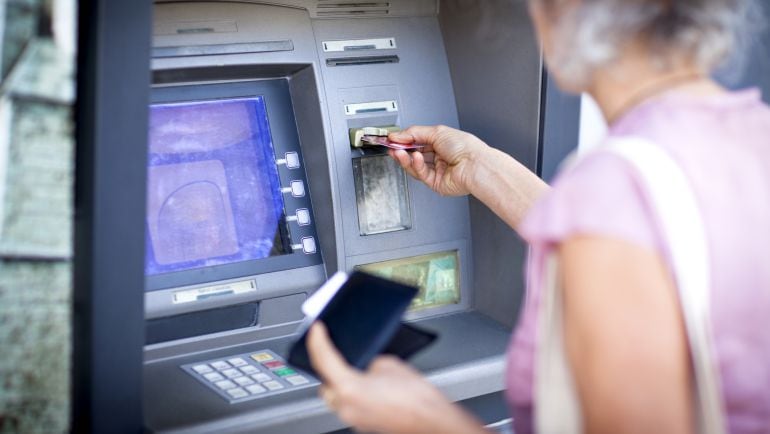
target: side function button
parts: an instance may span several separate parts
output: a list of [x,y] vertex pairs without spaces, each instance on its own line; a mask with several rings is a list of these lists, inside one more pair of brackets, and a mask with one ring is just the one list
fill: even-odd
[[295,215],[291,215],[286,217],[286,221],[291,222],[296,221],[299,226],[308,226],[311,222],[309,210],[304,208],[296,209]]
[[298,225],[303,226],[309,225],[311,223],[309,210],[304,208],[301,208],[296,210],[296,214],[297,220]]
[[299,180],[293,180],[290,184],[291,188],[291,192],[293,197],[304,197],[305,195],[305,187],[303,181]]
[[296,169],[300,168],[300,160],[297,152],[286,152],[283,159],[277,159],[276,162],[277,165],[285,165],[289,169]]
[[300,160],[297,152],[288,152],[285,154],[286,166],[289,169],[296,169],[300,168]]
[[312,254],[316,253],[316,248],[317,250],[315,239],[312,237],[306,237],[302,238],[302,249],[305,254]]

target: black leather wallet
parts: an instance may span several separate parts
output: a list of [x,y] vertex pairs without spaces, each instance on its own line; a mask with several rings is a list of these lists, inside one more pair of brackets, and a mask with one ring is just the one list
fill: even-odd
[[[407,359],[434,341],[438,337],[435,333],[401,322],[401,318],[417,292],[417,288],[357,271],[353,273],[324,308],[317,319],[325,324],[332,341],[348,363],[360,369],[365,369],[376,356],[383,353],[395,355]],[[311,373],[315,374],[310,364],[306,346],[307,328],[291,347],[288,360],[291,365]]]

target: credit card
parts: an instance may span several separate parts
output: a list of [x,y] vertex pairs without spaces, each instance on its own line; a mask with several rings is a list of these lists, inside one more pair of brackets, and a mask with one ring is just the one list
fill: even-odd
[[402,150],[418,150],[424,148],[424,145],[412,144],[404,144],[392,142],[385,136],[364,135],[362,138],[362,144],[370,146],[381,146],[386,147],[391,149]]

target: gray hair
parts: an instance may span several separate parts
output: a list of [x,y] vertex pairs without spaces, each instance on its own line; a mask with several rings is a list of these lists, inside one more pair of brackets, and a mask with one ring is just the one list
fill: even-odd
[[632,41],[640,41],[653,58],[664,69],[672,60],[684,58],[709,71],[713,70],[746,41],[752,29],[757,30],[761,27],[761,8],[755,0],[582,0],[574,5],[567,5],[564,0],[531,0],[541,4],[556,21],[555,41],[551,65],[569,80],[584,85],[594,68],[607,64],[618,57],[623,46]]

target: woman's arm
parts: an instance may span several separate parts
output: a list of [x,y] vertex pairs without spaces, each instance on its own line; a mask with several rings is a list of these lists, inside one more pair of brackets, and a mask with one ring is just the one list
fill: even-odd
[[679,308],[677,292],[667,267],[657,253],[626,242],[606,238],[585,236],[573,238],[565,242],[560,248],[564,294],[565,338],[568,357],[576,381],[586,433],[693,433],[692,388],[687,339]]
[[473,135],[444,126],[413,126],[401,132],[391,134],[390,139],[399,143],[415,143],[425,145],[421,152],[391,151],[391,154],[410,175],[424,183],[439,194],[453,196],[471,194],[479,199],[512,228],[517,229],[535,201],[548,190],[548,185],[523,165],[510,156],[489,146]]
[[518,231],[519,226],[537,200],[549,190],[549,186],[530,170],[509,155],[489,146],[476,162],[470,186],[470,192],[510,226]]

